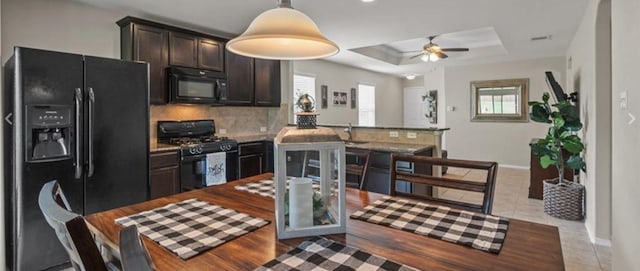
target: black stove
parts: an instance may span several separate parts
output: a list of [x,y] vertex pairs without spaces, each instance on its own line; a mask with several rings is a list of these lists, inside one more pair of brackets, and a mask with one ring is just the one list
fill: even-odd
[[167,144],[180,146],[180,152],[182,156],[198,155],[216,152],[225,152],[237,150],[237,141],[224,137],[215,136],[215,124],[214,120],[193,120],[191,121],[159,121],[157,130],[158,142]]

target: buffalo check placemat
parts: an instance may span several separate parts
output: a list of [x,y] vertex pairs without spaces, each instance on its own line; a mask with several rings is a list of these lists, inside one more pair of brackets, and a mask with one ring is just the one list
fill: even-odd
[[269,221],[247,215],[234,210],[211,204],[195,199],[191,199],[180,202],[170,204],[155,209],[116,219],[115,222],[125,227],[136,224],[141,233],[183,259],[187,259],[207,250],[215,247],[235,238],[257,229],[269,223]]
[[290,251],[270,261],[262,266],[255,269],[254,271],[281,270],[316,270],[320,271],[325,270],[396,270],[400,271],[417,270],[417,269],[391,261],[382,257],[368,253],[353,247],[349,246],[321,237],[314,237],[313,239],[303,242],[297,247]]
[[505,238],[509,222],[507,219],[499,217],[454,209],[445,206],[431,205],[416,201],[394,198],[387,196],[352,214],[350,218],[386,226],[467,246],[494,253],[499,253]]

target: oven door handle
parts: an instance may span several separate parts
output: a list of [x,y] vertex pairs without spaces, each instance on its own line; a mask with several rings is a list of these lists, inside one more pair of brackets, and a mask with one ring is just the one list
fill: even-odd
[[[184,162],[191,162],[201,160],[206,158],[207,154],[198,154],[200,155],[182,156],[181,160]],[[239,151],[235,150],[230,150],[232,151],[226,151],[227,155],[236,153]],[[212,152],[210,153],[214,153],[216,152]]]

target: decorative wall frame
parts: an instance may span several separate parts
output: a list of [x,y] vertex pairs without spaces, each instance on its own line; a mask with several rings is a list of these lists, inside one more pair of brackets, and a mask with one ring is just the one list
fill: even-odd
[[350,89],[351,99],[351,109],[355,109],[356,107],[356,99],[357,101],[356,92],[356,88],[352,88]]
[[347,93],[345,92],[333,91],[333,100],[332,104],[335,106],[346,106],[347,102]]
[[496,80],[474,81],[470,82],[471,88],[471,121],[478,122],[529,122],[528,114],[529,82],[529,78],[520,78],[518,79],[506,79]]
[[328,86],[326,85],[321,85],[321,107],[322,109],[326,109],[328,105]]
[[422,98],[424,105],[424,114],[428,121],[432,124],[437,124],[437,90],[429,90]]

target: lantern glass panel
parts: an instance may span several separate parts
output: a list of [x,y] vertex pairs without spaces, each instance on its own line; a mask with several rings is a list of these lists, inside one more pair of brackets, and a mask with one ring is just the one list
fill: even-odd
[[339,160],[338,156],[339,150],[335,149],[325,149],[321,150],[293,150],[285,152],[286,156],[285,171],[287,174],[287,183],[284,200],[285,225],[287,229],[296,229],[328,225],[334,225],[339,223],[339,212],[338,195],[339,191],[338,172]]

